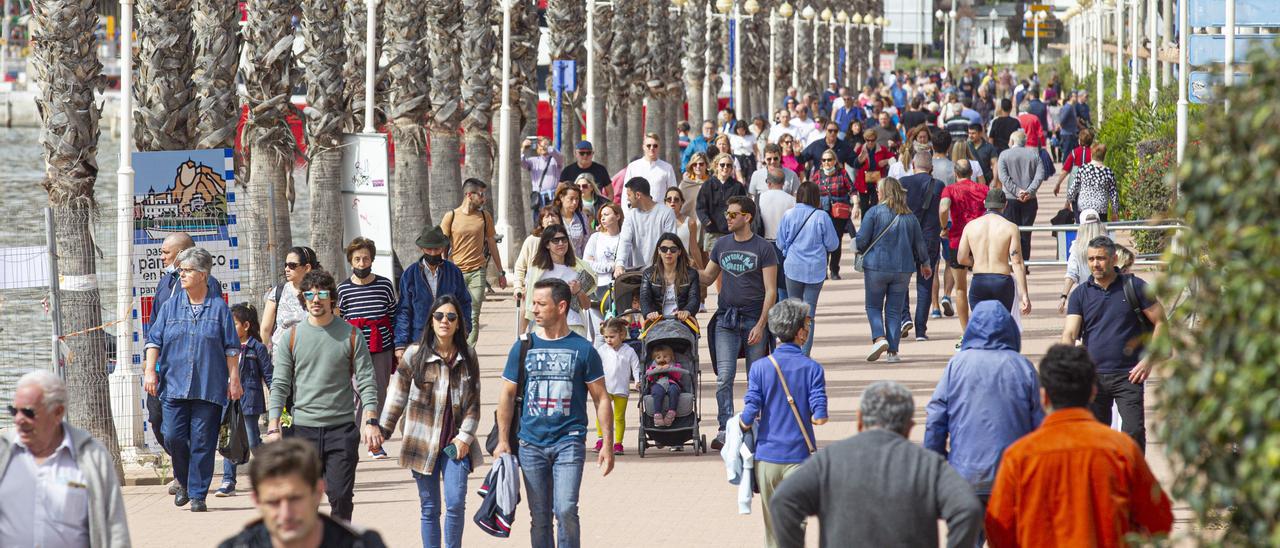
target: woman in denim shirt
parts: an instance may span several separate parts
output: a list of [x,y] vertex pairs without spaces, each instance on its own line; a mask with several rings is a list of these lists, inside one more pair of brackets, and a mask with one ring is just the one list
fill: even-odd
[[896,329],[886,330],[885,326],[897,326],[901,324],[901,303],[905,300],[910,274],[918,268],[922,276],[928,278],[932,274],[920,224],[906,204],[906,193],[898,180],[891,177],[882,180],[878,190],[880,203],[869,210],[855,240],[856,250],[864,255],[863,264],[865,281],[866,309],[873,337],[873,347],[866,360],[875,362],[886,350],[889,354],[885,361],[892,363],[898,362],[900,331]]
[[839,248],[841,238],[827,212],[820,208],[820,191],[816,184],[808,182],[800,185],[796,193],[797,205],[782,218],[778,233],[777,244],[785,260],[783,265],[788,296],[802,299],[809,307],[809,336],[803,344],[803,352],[807,357],[812,349],[814,326],[812,321],[816,313],[816,305],[826,277],[828,257],[832,251]]
[[161,399],[166,443],[173,460],[173,474],[182,486],[175,496],[175,505],[183,506],[192,501],[192,512],[207,512],[205,500],[212,477],[219,430],[223,411],[229,400],[239,399],[242,394],[238,363],[240,344],[227,303],[208,291],[207,280],[213,261],[210,252],[198,247],[185,250],[177,257],[182,291],[165,302],[148,332],[145,348],[144,390]]

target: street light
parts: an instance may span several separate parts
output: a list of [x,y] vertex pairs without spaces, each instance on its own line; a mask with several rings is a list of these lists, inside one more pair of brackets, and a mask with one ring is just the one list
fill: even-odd
[[812,35],[813,51],[809,52],[814,65],[812,74],[806,76],[810,76],[812,82],[817,80],[817,39],[818,25],[814,20],[818,13],[810,6],[806,6],[801,13],[801,17],[810,22],[812,26]]
[[[741,12],[735,15],[735,60],[734,64],[735,72],[735,87],[740,90],[743,90],[741,66],[743,63],[743,56],[740,48],[741,42],[740,34],[741,32]],[[743,4],[741,9],[745,13],[747,18],[750,19],[760,10],[760,5],[757,0],[747,0]],[[736,111],[742,112],[747,106],[739,103],[743,95],[740,92],[734,94],[734,107]]]
[[946,17],[946,15],[941,9],[937,9],[934,14],[936,20],[944,24],[942,39],[943,43],[943,53],[942,57],[943,65],[943,71],[949,73],[949,34],[947,31],[949,25],[949,21]]
[[1033,24],[1033,72],[1038,78],[1039,68],[1039,45],[1040,25],[1047,17],[1047,13],[1042,11],[1033,12],[1029,9],[1025,14],[1025,18],[1032,20]]
[[948,44],[947,52],[949,57],[948,64],[948,72],[950,73],[950,67],[956,63],[955,54],[955,46],[956,22],[958,15],[953,6],[949,14],[949,23],[946,28]]
[[777,10],[770,8],[768,23],[769,23],[769,40],[768,53],[769,57],[768,80],[768,92],[767,101],[768,109],[773,109],[772,105],[776,104],[776,61],[775,57],[776,39],[776,14]]
[[[862,64],[861,59],[857,59],[857,70],[855,71],[855,75],[852,81],[855,90],[860,86],[860,80],[865,72],[862,68]],[[855,12],[850,18],[851,25],[860,29],[862,27],[864,20],[864,15]]]
[[844,79],[848,84],[849,78],[849,66],[850,32],[849,15],[843,8],[836,16],[837,23],[843,26],[844,34],[843,62],[844,72]]
[[832,20],[834,16],[830,8],[824,8],[821,14],[821,18],[828,28],[828,82],[835,81],[835,59],[834,36],[834,27]]
[[779,8],[780,15],[785,19],[791,19],[793,28],[792,37],[792,51],[791,62],[792,70],[791,87],[798,90],[799,86],[798,79],[798,48],[799,18],[798,14],[791,4],[784,2]]
[[995,33],[995,24],[998,18],[998,12],[994,7],[989,13],[989,40],[991,52],[991,64],[993,68],[996,63],[996,49],[997,43]]

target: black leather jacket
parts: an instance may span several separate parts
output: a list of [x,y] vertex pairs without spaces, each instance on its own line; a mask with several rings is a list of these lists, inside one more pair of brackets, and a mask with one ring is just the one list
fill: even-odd
[[[665,285],[654,280],[656,271],[661,265],[654,265],[643,269],[640,293],[641,310],[644,316],[652,312],[661,313],[665,295]],[[701,305],[701,290],[698,271],[690,267],[687,274],[689,282],[676,288],[678,306],[676,310],[684,310],[692,316],[697,314]]]

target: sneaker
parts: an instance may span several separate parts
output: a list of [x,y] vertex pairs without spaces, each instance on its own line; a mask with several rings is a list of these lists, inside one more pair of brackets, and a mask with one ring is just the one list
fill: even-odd
[[168,495],[176,495],[181,486],[175,481],[177,480],[173,480],[167,485]]
[[667,426],[671,426],[676,418],[676,410],[667,410],[665,417],[665,421]]
[[931,311],[930,316],[931,319],[938,319],[942,317],[942,313],[939,309],[935,309]]
[[725,441],[725,434],[723,431],[719,431],[713,440],[710,445],[712,450],[718,451],[723,448]]
[[837,272],[833,271],[832,273],[831,271],[831,279],[833,280],[837,280],[837,281],[842,279],[839,272]]
[[901,360],[897,353],[888,353],[885,359],[885,363],[899,363]]
[[955,312],[954,306],[952,301],[950,297],[943,297],[940,302],[940,304],[944,316],[949,317],[954,316]]
[[191,502],[191,512],[207,512],[207,506],[205,500],[195,500]]
[[598,439],[594,446],[593,451],[597,453],[598,453],[602,450],[603,444],[604,443],[603,439]]
[[879,359],[881,355],[888,350],[889,345],[887,340],[882,339],[875,343],[871,351],[866,358],[868,362],[873,362]]
[[624,448],[623,444],[619,443],[615,443],[613,446],[613,453],[616,455],[624,455]]
[[925,335],[918,335],[915,337],[915,341],[920,342],[928,341],[929,337]]
[[220,498],[227,497],[235,495],[235,488],[234,484],[223,482],[219,488],[215,491],[214,496]]
[[907,320],[901,324],[900,339],[906,339],[910,332],[915,326],[913,320]]
[[368,452],[370,457],[375,460],[384,460],[390,458],[387,454],[384,449],[379,448],[376,452],[372,451]]
[[175,495],[174,502],[175,506],[181,507],[186,505],[190,500],[185,489],[180,486]]

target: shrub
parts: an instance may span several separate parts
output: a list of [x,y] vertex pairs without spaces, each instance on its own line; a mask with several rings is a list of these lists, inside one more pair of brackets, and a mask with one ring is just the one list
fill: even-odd
[[1191,143],[1176,174],[1180,195],[1173,214],[1189,225],[1166,255],[1170,268],[1158,287],[1164,303],[1182,302],[1172,308],[1167,332],[1151,346],[1165,378],[1158,388],[1156,428],[1169,453],[1174,474],[1173,495],[1189,504],[1201,526],[1219,520],[1226,528],[1222,537],[1204,542],[1229,546],[1280,546],[1280,336],[1280,197],[1275,182],[1280,176],[1280,60],[1251,56],[1251,82],[1225,92],[1232,104],[1230,113],[1212,105],[1191,127]]
[[[1127,218],[1162,220],[1167,218],[1173,205],[1172,184],[1167,178],[1174,167],[1176,152],[1174,141],[1166,139],[1139,142],[1137,164],[1122,202],[1123,216]],[[1134,244],[1140,254],[1158,253],[1165,250],[1170,234],[1150,231],[1133,232]]]

